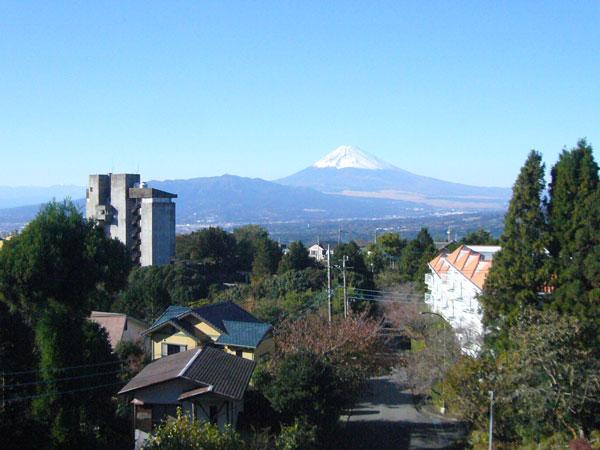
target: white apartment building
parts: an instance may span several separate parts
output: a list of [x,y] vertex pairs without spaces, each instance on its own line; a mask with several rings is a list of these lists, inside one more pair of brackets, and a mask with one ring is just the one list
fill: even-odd
[[482,311],[478,298],[482,291],[486,277],[492,264],[494,254],[500,250],[500,246],[463,245],[450,253],[443,253],[439,255],[429,263],[430,273],[425,276],[425,281],[429,292],[425,294],[425,300],[433,312],[442,315],[455,330],[459,339],[463,352],[474,356],[479,352],[483,336]]

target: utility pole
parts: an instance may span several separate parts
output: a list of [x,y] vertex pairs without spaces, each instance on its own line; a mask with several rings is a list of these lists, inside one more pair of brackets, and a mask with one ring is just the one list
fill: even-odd
[[493,446],[493,413],[494,397],[494,393],[493,391],[489,391],[490,399],[490,403],[489,424],[489,437],[488,450],[492,450]]
[[328,299],[328,320],[330,324],[332,320],[332,301],[331,278],[331,274],[330,251],[330,247],[328,243],[327,250],[327,271],[328,293],[327,291]]
[[348,257],[344,255],[342,259],[342,266],[343,282],[343,286],[344,308],[344,317],[347,318],[348,314],[347,290],[346,283],[346,262],[348,258]]

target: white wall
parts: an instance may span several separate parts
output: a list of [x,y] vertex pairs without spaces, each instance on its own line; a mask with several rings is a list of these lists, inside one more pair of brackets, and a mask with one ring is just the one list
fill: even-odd
[[457,333],[463,352],[475,356],[480,350],[483,332],[481,307],[477,298],[482,290],[452,266],[446,274],[439,275],[430,267],[430,273],[426,275],[425,281],[429,291],[426,295],[425,300],[433,312],[440,314],[450,323]]

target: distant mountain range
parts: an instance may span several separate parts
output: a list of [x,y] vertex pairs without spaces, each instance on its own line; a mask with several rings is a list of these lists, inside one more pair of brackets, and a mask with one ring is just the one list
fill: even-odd
[[[505,209],[511,193],[510,188],[478,187],[448,182],[414,174],[398,168],[354,147],[341,146],[311,166],[293,175],[273,182],[260,179],[228,175],[180,180],[148,181],[149,186],[177,194],[177,224],[188,225],[294,222],[359,219],[386,219],[398,217],[412,217],[450,211],[494,211]],[[82,209],[84,205],[85,188],[74,186],[56,186],[48,188],[0,188],[0,215],[0,231],[26,223],[39,211],[39,204],[57,198],[72,197]]]
[[507,188],[489,187],[479,187],[449,182],[414,174],[385,162],[357,148],[349,146],[341,146],[308,168],[277,181],[278,183],[290,186],[309,187],[327,193],[333,193],[347,196],[409,201],[427,205],[436,208],[481,209],[504,209],[511,195],[511,190]]

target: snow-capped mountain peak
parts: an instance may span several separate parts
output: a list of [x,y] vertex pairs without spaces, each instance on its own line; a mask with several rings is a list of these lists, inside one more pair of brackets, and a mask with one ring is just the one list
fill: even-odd
[[393,166],[355,147],[347,145],[342,145],[312,165],[316,168],[334,168],[338,169],[353,168],[375,170],[393,169]]

